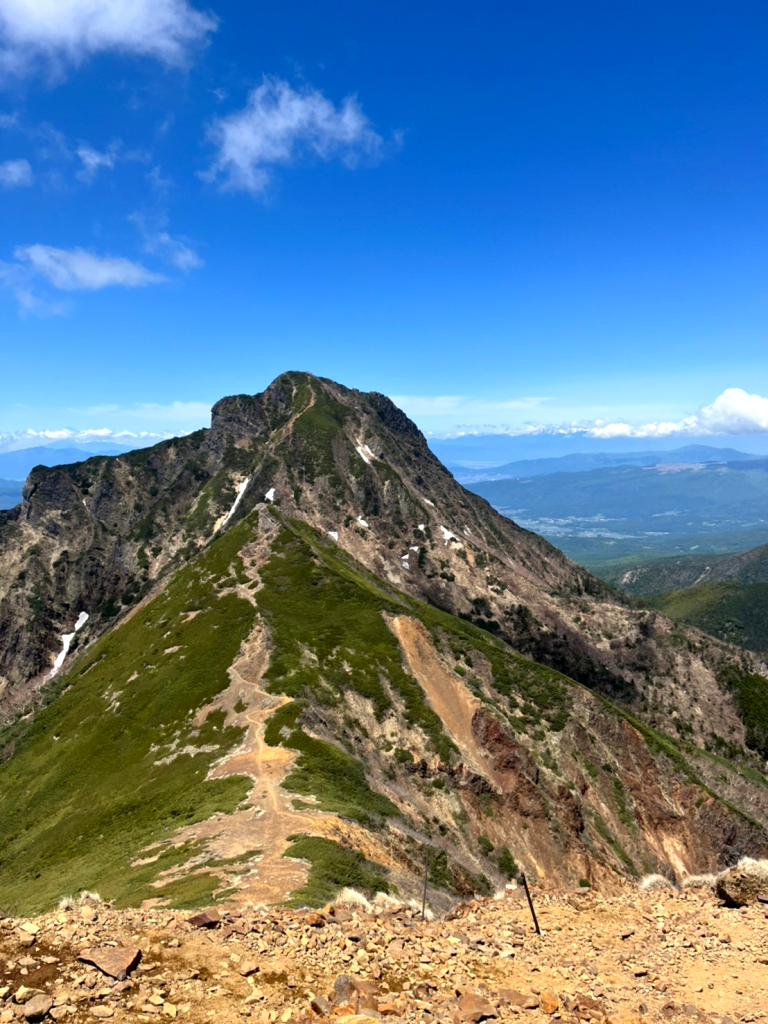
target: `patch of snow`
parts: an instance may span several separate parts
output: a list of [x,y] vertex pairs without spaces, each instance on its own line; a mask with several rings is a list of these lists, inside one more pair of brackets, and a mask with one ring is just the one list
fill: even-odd
[[357,444],[356,449],[357,452],[366,464],[370,464],[370,458],[366,454],[362,446],[358,445]]
[[223,529],[236,510],[241,500],[250,480],[250,477],[242,481],[238,487],[238,491],[233,504],[221,524],[220,529]]
[[418,530],[423,531],[425,530],[425,524],[419,524],[417,527]]
[[401,558],[401,560],[407,561],[409,558],[409,554],[407,551],[404,555],[400,556]]
[[89,618],[89,614],[83,611],[79,615],[74,627],[73,633],[61,635],[62,648],[55,660],[48,678],[51,679],[56,675],[61,668],[66,658],[76,634],[85,624]]
[[418,553],[420,549],[419,546],[411,546],[409,550],[412,551],[416,552]]
[[357,519],[358,523],[363,527],[367,529],[369,526],[367,522],[361,517],[363,516],[358,516]]
[[455,534],[443,526],[440,526],[441,533],[443,537],[446,546],[450,540],[458,540]]
[[328,530],[328,534],[334,541],[338,541],[338,532]]
[[274,502],[275,492],[275,488],[273,487],[268,490],[264,496],[266,502]]
[[470,531],[465,527],[463,527],[463,533],[468,536],[470,535]]
[[424,499],[426,504],[427,504],[432,507],[435,507],[433,502],[432,501],[428,499]]

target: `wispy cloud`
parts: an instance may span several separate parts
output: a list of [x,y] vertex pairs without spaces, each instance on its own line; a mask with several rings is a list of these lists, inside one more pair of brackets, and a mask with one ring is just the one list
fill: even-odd
[[37,315],[59,315],[68,311],[67,304],[50,298],[40,292],[40,285],[62,292],[94,291],[109,287],[135,288],[165,282],[167,278],[149,270],[140,263],[118,256],[102,256],[80,248],[68,250],[40,244],[17,247],[14,252],[15,262],[0,262],[0,285],[10,290],[15,295],[21,313],[33,313]]
[[0,433],[0,452],[64,441],[74,444],[114,443],[135,446],[150,444],[176,436],[183,435],[210,423],[211,402],[175,401],[167,403],[142,402],[130,405],[110,404],[62,410],[57,414],[61,419],[83,423],[95,422],[98,426],[42,428],[28,428]]
[[137,226],[142,236],[144,251],[165,260],[180,270],[186,272],[204,266],[204,261],[186,239],[171,235],[168,230],[168,215],[163,209],[151,213],[137,212],[129,216],[129,220]]
[[29,429],[7,432],[0,432],[0,452],[18,450],[65,441],[74,444],[87,444],[93,446],[103,443],[112,443],[130,446],[141,446],[158,442],[185,432],[113,430],[102,428],[77,430],[68,428],[35,430]]
[[31,186],[33,178],[31,167],[27,159],[15,159],[0,163],[0,187],[5,188],[27,187]]
[[47,279],[54,288],[65,291],[88,290],[99,290],[106,287],[115,286],[134,288],[163,282],[167,279],[150,271],[140,264],[119,256],[100,256],[80,248],[66,250],[39,244],[17,247],[13,255],[20,262],[29,264],[35,273]]
[[215,17],[192,6],[185,0],[0,0],[0,71],[17,76],[27,76],[40,70],[59,76],[68,66],[77,65],[94,54],[112,51],[151,57],[171,66],[186,65],[193,49],[203,43],[218,25]]
[[290,165],[309,155],[327,162],[336,158],[349,167],[380,159],[387,149],[384,139],[374,129],[354,96],[348,96],[337,107],[318,90],[307,87],[295,89],[285,80],[265,76],[261,84],[251,92],[243,109],[213,121],[208,130],[208,138],[218,149],[212,167],[202,176],[206,180],[218,183],[222,189],[248,192],[255,196],[262,195],[270,184],[272,167]]
[[[658,420],[638,424],[620,420],[597,419],[565,423],[527,423],[521,426],[508,426],[498,423],[473,423],[457,424],[450,434],[475,434],[502,433],[516,436],[523,435],[579,436],[596,439],[633,438],[701,437],[719,435],[742,435],[768,433],[768,398],[755,394],[751,394],[740,388],[727,388],[709,404],[701,406],[697,411],[678,419]],[[438,408],[430,410],[426,406],[412,415],[451,414],[455,410]],[[433,399],[438,403],[446,399]]]
[[87,184],[92,184],[101,169],[113,170],[118,161],[133,161],[148,162],[151,154],[140,150],[125,150],[121,139],[116,139],[111,142],[105,151],[97,150],[89,144],[84,142],[80,143],[76,150],[77,156],[80,160],[82,165],[76,176]]
[[106,151],[100,152],[84,142],[75,150],[82,164],[81,170],[77,174],[78,179],[90,184],[102,168],[110,169],[114,168],[120,146],[118,141],[112,143]]

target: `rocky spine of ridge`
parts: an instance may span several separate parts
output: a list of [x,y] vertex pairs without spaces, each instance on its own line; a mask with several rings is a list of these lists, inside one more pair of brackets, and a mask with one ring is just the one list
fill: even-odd
[[360,393],[308,374],[286,373],[260,395],[227,397],[214,405],[210,429],[117,457],[96,457],[75,465],[34,469],[25,484],[23,505],[0,515],[0,719],[20,709],[49,678],[52,664],[82,611],[90,616],[85,628],[76,634],[72,649],[91,640],[129,610],[170,570],[205,545],[222,525],[244,485],[231,525],[272,492],[280,511],[338,537],[338,543],[370,570],[407,592],[491,630],[525,654],[568,675],[600,693],[636,708],[649,722],[677,725],[703,744],[716,737],[741,747],[747,735],[730,691],[717,679],[729,664],[762,672],[762,663],[690,630],[685,638],[662,616],[639,610],[542,539],[497,514],[484,500],[464,490],[434,456],[416,426],[383,395]]

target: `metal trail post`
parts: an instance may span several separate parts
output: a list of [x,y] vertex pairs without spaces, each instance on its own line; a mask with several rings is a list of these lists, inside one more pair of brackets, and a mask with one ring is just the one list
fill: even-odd
[[521,879],[527,899],[530,911],[532,915],[534,925],[536,934],[541,934],[533,903],[525,873],[521,873]]
[[424,885],[423,889],[422,912],[422,920],[424,923],[425,917],[426,902],[427,894],[428,876],[430,860],[430,848],[427,847],[425,866]]

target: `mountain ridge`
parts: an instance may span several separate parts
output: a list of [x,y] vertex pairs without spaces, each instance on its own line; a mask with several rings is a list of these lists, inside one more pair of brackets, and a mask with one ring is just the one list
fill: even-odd
[[[62,892],[99,885],[117,901],[212,899],[216,892],[290,896],[269,882],[300,820],[302,832],[331,844],[321,850],[357,851],[404,892],[416,892],[428,847],[435,894],[485,892],[521,866],[542,878],[610,884],[613,875],[708,870],[717,862],[768,850],[768,788],[757,769],[764,739],[760,709],[742,698],[764,667],[761,661],[640,608],[460,486],[429,451],[421,432],[389,400],[303,373],[286,373],[259,395],[226,397],[213,407],[211,429],[124,455],[33,472],[25,484],[23,505],[0,516],[0,627],[3,685],[0,783],[0,898],[41,906]],[[51,677],[52,661],[84,612],[90,617],[74,635],[60,674]]]

